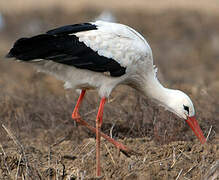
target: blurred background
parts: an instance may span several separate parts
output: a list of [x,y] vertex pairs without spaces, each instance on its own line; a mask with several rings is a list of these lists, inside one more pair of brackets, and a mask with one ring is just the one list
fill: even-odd
[[[197,1],[181,0],[156,0],[152,1],[138,0],[112,0],[107,2],[96,0],[91,1],[87,0],[75,1],[69,0],[62,1],[58,0],[9,0],[0,0],[0,7],[0,121],[14,133],[24,144],[31,143],[37,144],[42,148],[56,143],[58,139],[67,139],[78,145],[85,138],[94,137],[94,135],[85,129],[77,126],[71,118],[71,113],[76,102],[78,95],[74,90],[64,90],[63,83],[51,76],[36,72],[29,64],[20,63],[5,59],[4,57],[17,39],[21,37],[27,37],[42,33],[59,26],[70,24],[93,21],[99,18],[109,21],[114,21],[131,26],[143,35],[149,43],[153,51],[154,63],[158,68],[158,77],[165,86],[182,90],[190,96],[196,108],[197,118],[205,134],[212,128],[209,140],[215,141],[219,127],[219,20],[219,0],[208,1],[202,0]],[[148,99],[144,99],[133,89],[122,86],[114,91],[105,110],[104,115],[103,132],[108,133],[113,126],[113,136],[120,139],[148,137],[157,144],[165,144],[175,141],[192,141],[196,138],[184,122],[172,114],[159,107]],[[95,125],[95,118],[100,98],[92,91],[87,94],[81,110],[82,117],[91,124]],[[1,128],[0,133],[0,143],[7,145],[10,138],[6,138],[6,132]]]

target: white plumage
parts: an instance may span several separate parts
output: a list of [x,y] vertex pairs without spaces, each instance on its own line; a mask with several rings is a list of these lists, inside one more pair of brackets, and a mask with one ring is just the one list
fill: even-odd
[[131,66],[129,65],[134,64],[138,61],[146,59],[148,56],[152,61],[152,54],[151,49],[146,41],[142,36],[133,29],[127,26],[120,24],[101,21],[95,21],[94,25],[98,26],[98,29],[94,31],[80,32],[74,34],[80,39],[78,40],[82,42],[95,51],[100,55],[105,57],[112,58],[118,62],[121,66],[126,67]]
[[[126,68],[126,74],[122,76],[118,77],[112,77],[105,73],[101,73],[88,70],[84,70],[50,61],[41,61],[35,65],[38,69],[40,71],[48,73],[54,75],[59,79],[65,81],[65,88],[71,88],[76,89],[80,88],[93,89],[97,89],[101,97],[108,97],[113,89],[119,84],[128,84],[133,82],[131,81],[141,81],[138,79],[141,72],[147,73],[145,75],[152,78],[156,78],[156,72],[153,67],[153,62],[152,53],[151,49],[149,45],[143,37],[133,29],[127,26],[120,24],[101,21],[96,22],[92,23],[98,27],[98,29],[93,31],[84,31],[73,34],[79,38],[79,40],[95,51],[101,56],[104,56],[108,58],[111,58],[118,62],[121,66]],[[139,82],[137,86],[139,86]]]

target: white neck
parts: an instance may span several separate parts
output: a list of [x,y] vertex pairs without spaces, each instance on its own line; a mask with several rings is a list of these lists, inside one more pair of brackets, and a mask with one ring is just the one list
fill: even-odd
[[145,79],[143,84],[144,84],[142,88],[144,95],[145,95],[151,98],[157,102],[161,105],[166,107],[167,109],[172,101],[176,90],[165,88],[159,81],[155,76],[150,76]]
[[154,69],[151,71],[147,71],[144,73],[139,74],[134,78],[135,80],[135,84],[132,84],[134,88],[135,88],[140,91],[140,92],[146,96],[151,98],[156,101],[159,105],[163,106],[168,110],[172,112],[180,117],[185,119],[186,118],[185,114],[184,105],[188,106],[190,108],[189,113],[190,116],[194,116],[195,112],[193,104],[190,98],[183,92],[179,90],[170,89],[166,88],[160,84],[159,80],[156,77],[156,72]]
[[[150,64],[150,61],[147,61],[148,64],[143,64],[137,67],[138,70],[136,74],[136,70],[132,78],[133,81],[129,83],[131,86],[139,91],[144,95],[151,98],[158,103],[158,104],[163,106],[170,111],[174,112],[176,114],[176,107],[179,103],[181,98],[182,98],[182,92],[178,90],[170,89],[166,88],[161,84],[160,83],[156,76],[156,70],[153,65],[154,64]],[[148,66],[147,67],[147,68],[144,67]]]

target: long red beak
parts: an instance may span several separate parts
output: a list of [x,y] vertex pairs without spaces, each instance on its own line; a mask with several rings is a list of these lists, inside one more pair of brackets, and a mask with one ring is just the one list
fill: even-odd
[[202,145],[203,144],[206,142],[206,139],[203,134],[202,130],[201,130],[199,125],[197,121],[194,116],[192,117],[188,117],[186,121],[193,131],[200,141]]

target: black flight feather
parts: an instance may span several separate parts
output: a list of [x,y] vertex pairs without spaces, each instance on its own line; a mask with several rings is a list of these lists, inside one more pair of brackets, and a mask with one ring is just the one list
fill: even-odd
[[73,34],[81,31],[94,30],[98,28],[94,25],[89,23],[83,23],[85,24],[80,24],[64,26],[53,30],[48,31],[46,34],[42,34],[29,38],[22,38],[17,40],[12,48],[6,57],[11,58],[13,57],[17,59],[25,61],[29,61],[39,59],[51,60],[55,62],[72,66],[83,69],[87,69],[92,71],[101,72],[110,72],[110,75],[115,77],[120,76],[125,74],[126,68],[120,66],[120,64],[111,58],[106,58],[108,57],[101,56],[96,52],[90,48],[86,46],[83,42],[80,42],[78,37]]
[[84,24],[80,24],[68,25],[64,26],[51,30],[47,31],[47,34],[54,35],[66,34],[70,34],[83,31],[93,30],[97,29],[96,25],[89,23],[82,23]]

